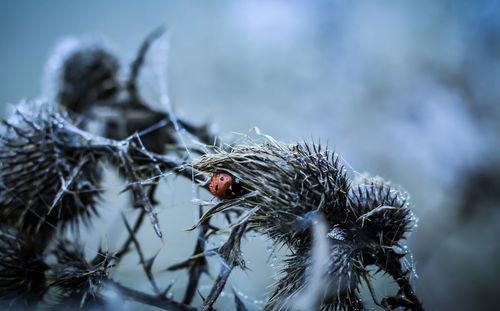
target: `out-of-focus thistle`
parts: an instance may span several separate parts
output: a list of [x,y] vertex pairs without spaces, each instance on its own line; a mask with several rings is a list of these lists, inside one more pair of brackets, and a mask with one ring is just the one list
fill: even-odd
[[[53,77],[55,81],[55,96],[60,107],[67,112],[84,128],[88,121],[98,121],[103,130],[100,134],[106,137],[118,140],[124,139],[138,132],[142,132],[141,141],[148,150],[158,153],[164,153],[168,147],[177,147],[178,139],[175,134],[175,130],[185,130],[205,144],[213,144],[214,137],[209,132],[206,126],[196,126],[175,116],[164,107],[160,110],[152,108],[155,103],[149,103],[142,98],[137,85],[140,72],[143,68],[148,53],[154,42],[165,35],[166,29],[163,25],[152,32],[144,41],[139,49],[136,57],[130,65],[128,76],[124,79],[119,75],[120,67],[116,56],[105,46],[96,42],[73,42],[73,48],[60,48],[61,52],[57,54],[51,68]],[[166,94],[161,94],[159,101],[168,101]]]
[[[144,210],[150,217],[156,233],[161,237],[157,216],[141,178],[147,172],[157,172],[161,175],[163,171],[175,169],[179,166],[178,160],[151,153],[143,146],[139,136],[133,136],[123,140],[117,141],[91,134],[74,126],[67,116],[61,113],[45,102],[37,105],[21,104],[11,118],[2,121],[3,125],[0,141],[0,163],[2,167],[0,190],[0,208],[1,222],[14,226],[29,234],[41,233],[41,239],[48,241],[58,226],[63,227],[67,223],[77,224],[80,220],[87,221],[91,215],[96,214],[96,203],[100,189],[100,166],[106,161],[115,163],[122,172],[129,183],[128,189],[133,193],[135,206]],[[191,174],[185,170],[184,174]]]
[[48,305],[54,307],[58,310],[67,310],[80,309],[84,307],[92,308],[102,304],[103,302],[100,294],[101,288],[109,276],[109,271],[112,267],[112,257],[107,253],[100,251],[93,260],[87,261],[82,247],[77,243],[65,240],[61,240],[56,246],[53,252],[56,259],[56,264],[52,266],[50,270],[47,274],[50,291],[47,295],[46,301]]
[[[177,174],[191,177],[192,173],[187,169],[179,168],[179,160],[152,153],[143,147],[139,135],[118,141],[91,134],[75,126],[68,117],[47,103],[41,102],[36,104],[21,104],[10,118],[2,121],[0,144],[1,185],[0,198],[0,300],[7,300],[8,306],[19,303],[35,305],[41,298],[50,307],[59,310],[69,308],[91,307],[101,303],[100,287],[108,277],[109,267],[119,262],[119,258],[112,259],[101,251],[93,261],[86,261],[81,247],[66,240],[60,241],[51,254],[54,233],[70,224],[77,226],[82,222],[89,222],[96,211],[97,198],[100,192],[100,167],[109,163],[116,163],[123,172],[137,207],[141,209],[141,219],[148,214],[154,229],[158,236],[162,236],[156,213],[140,178],[141,172],[157,170],[161,172],[172,170]],[[165,296],[152,296],[126,287],[113,281],[114,289],[134,300],[168,309],[175,307],[179,310],[192,310],[187,306],[180,304]],[[129,250],[130,241],[118,252],[121,256]],[[56,258],[55,265],[50,260],[51,256]],[[130,234],[138,227],[136,223]]]
[[[209,271],[207,256],[219,256],[221,268],[208,295],[202,298],[201,310],[211,310],[224,288],[233,269],[246,267],[240,241],[250,229],[269,235],[276,247],[286,246],[290,252],[271,297],[265,306],[265,310],[360,310],[366,306],[360,295],[361,284],[366,284],[375,304],[387,309],[401,308],[416,310],[423,309],[410,284],[411,269],[401,264],[407,252],[402,243],[414,226],[414,218],[404,194],[380,179],[372,178],[349,179],[337,156],[319,145],[286,145],[269,138],[265,144],[247,143],[227,149],[206,147],[214,142],[214,136],[204,127],[195,126],[174,116],[163,84],[160,100],[166,110],[157,111],[139,95],[137,80],[150,46],[165,31],[161,27],[146,38],[130,68],[126,81],[119,78],[120,69],[116,56],[100,45],[81,45],[61,57],[57,72],[54,103],[21,104],[11,117],[1,121],[0,136],[0,304],[63,309],[100,308],[104,300],[103,286],[121,297],[167,310],[192,311],[194,298],[200,291],[200,277]],[[158,283],[152,269],[156,255],[148,259],[137,237],[145,216],[149,216],[156,234],[163,237],[154,205],[154,194],[158,180],[168,172],[200,182],[206,174],[213,174],[208,189],[221,200],[201,216],[197,242],[192,257],[166,270],[188,269],[188,283],[182,303],[168,296],[169,288]],[[133,204],[141,210],[133,226],[122,213],[128,237],[112,257],[100,250],[93,260],[87,260],[81,246],[53,233],[62,229],[88,222],[95,213],[101,187],[101,166],[110,164],[120,172],[133,196]],[[144,293],[113,281],[109,276],[110,270],[133,246],[155,294]],[[379,300],[372,289],[370,265],[394,278],[399,288],[397,294]],[[215,249],[206,249],[210,237],[226,232],[209,222],[209,217],[223,212],[232,226],[227,242]],[[185,164],[193,153],[202,154],[201,159],[192,164]],[[91,133],[90,121],[102,125],[101,132]],[[243,302],[235,295],[236,310],[247,310]],[[191,146],[184,141],[183,135],[190,134]]]
[[42,240],[48,240],[59,224],[64,225],[69,223],[76,224],[81,220],[86,221],[91,215],[96,214],[96,204],[98,199],[101,174],[97,155],[87,150],[85,137],[76,133],[65,118],[46,104],[21,104],[10,118],[2,121],[0,140],[0,212],[1,222],[17,227],[27,234],[41,234],[37,237]]
[[320,280],[311,280],[309,276],[313,259],[313,229],[319,216],[328,226],[329,262],[323,277],[323,290],[310,308],[325,310],[361,310],[364,306],[359,294],[360,286],[364,282],[371,288],[369,265],[374,265],[395,279],[400,289],[395,297],[385,297],[379,302],[371,290],[375,303],[388,309],[400,307],[421,311],[422,307],[409,282],[409,272],[402,267],[400,260],[406,254],[399,245],[413,226],[414,218],[404,195],[378,179],[367,179],[354,183],[349,180],[337,156],[320,145],[297,144],[286,145],[269,138],[268,142],[261,144],[251,143],[235,146],[228,152],[221,150],[217,153],[205,155],[192,166],[200,172],[214,174],[229,174],[239,190],[226,195],[201,218],[202,223],[217,212],[238,211],[240,223],[248,223],[248,227],[268,235],[276,245],[287,245],[291,253],[287,259],[280,279],[265,308],[269,310],[296,309],[295,302],[305,288]]
[[0,227],[0,307],[2,308],[9,306],[15,309],[19,309],[23,310],[34,306],[37,302],[41,300],[46,290],[46,280],[45,273],[49,267],[44,263],[43,252],[43,246],[36,238],[28,236],[12,228],[2,225]]
[[[197,141],[208,145],[213,143],[215,138],[209,131],[207,126],[197,126],[176,116],[166,107],[159,109],[153,109],[154,103],[149,103],[143,99],[137,86],[139,76],[151,47],[155,41],[165,35],[166,29],[163,25],[151,33],[144,41],[139,49],[136,57],[130,65],[128,76],[124,80],[119,74],[121,69],[116,56],[105,46],[96,42],[85,42],[77,40],[72,41],[71,48],[66,48],[64,42],[48,68],[52,76],[54,97],[60,110],[67,112],[73,121],[82,129],[88,129],[88,125],[93,122],[98,128],[97,134],[114,140],[123,140],[137,134],[140,139],[136,141],[140,146],[149,151],[160,154],[174,154],[179,157],[188,158],[187,145],[179,138],[178,131],[186,132]],[[150,169],[146,166],[137,177],[141,179],[155,180],[162,174],[156,168]],[[153,182],[147,187],[149,199],[153,204],[157,203],[154,197],[157,183]],[[143,161],[140,157],[136,157],[135,164],[141,166],[150,163],[149,158]],[[161,94],[160,102],[165,106],[169,106],[167,94]],[[121,162],[113,162],[120,170],[121,175],[127,175]],[[191,152],[196,152],[197,148],[191,148]]]
[[59,91],[57,95],[57,99],[69,112],[79,114],[86,112],[92,104],[96,102],[109,100],[117,94],[119,85],[118,76],[118,71],[119,67],[118,60],[108,50],[97,44],[90,44],[74,50],[70,53],[64,61],[64,66],[61,67]]

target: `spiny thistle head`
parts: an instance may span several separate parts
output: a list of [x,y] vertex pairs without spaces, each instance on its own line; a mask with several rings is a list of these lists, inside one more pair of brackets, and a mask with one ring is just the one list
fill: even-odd
[[0,214],[2,221],[19,228],[28,234],[39,233],[51,235],[58,224],[75,223],[79,220],[85,220],[96,212],[96,205],[99,192],[98,187],[101,177],[100,168],[97,163],[97,159],[92,153],[83,151],[86,142],[84,138],[71,130],[68,120],[45,104],[31,105],[24,104],[20,106],[10,118],[2,122],[0,141]]
[[63,62],[60,69],[59,86],[57,97],[59,102],[70,112],[83,113],[92,105],[96,102],[110,99],[117,93],[119,86],[118,75],[119,63],[115,56],[110,53],[106,48],[94,43],[95,44],[80,44],[66,55],[63,56]]
[[205,218],[217,212],[228,210],[232,208],[251,211],[249,218],[251,227],[263,231],[277,241],[292,246],[303,242],[308,239],[308,234],[304,234],[308,229],[308,224],[315,212],[320,212],[327,216],[331,222],[338,222],[346,217],[345,203],[349,189],[349,182],[342,167],[339,163],[337,157],[327,150],[322,151],[320,147],[305,145],[285,145],[272,141],[261,145],[255,144],[249,144],[233,147],[230,152],[221,150],[217,153],[204,155],[200,161],[193,165],[196,170],[206,173],[226,173],[230,175],[240,188],[235,194],[222,200],[206,214]]
[[0,306],[6,306],[7,305],[22,309],[32,306],[42,299],[46,289],[46,282],[45,273],[49,267],[44,263],[43,250],[43,246],[37,239],[28,236],[14,229],[4,225],[0,225]]
[[413,217],[404,195],[380,180],[366,178],[359,182],[350,181],[337,156],[319,145],[300,144],[286,145],[270,139],[262,145],[251,142],[233,147],[230,151],[221,150],[204,156],[192,166],[200,172],[222,176],[229,175],[237,191],[232,190],[221,196],[221,200],[202,217],[201,223],[216,213],[234,210],[243,212],[242,221],[249,221],[250,227],[268,235],[275,243],[287,245],[292,252],[283,271],[283,275],[270,299],[266,308],[270,310],[286,308],[293,297],[298,295],[307,284],[307,272],[312,260],[312,229],[318,216],[324,218],[328,230],[329,252],[329,263],[325,273],[328,279],[324,293],[321,297],[319,307],[323,310],[356,310],[363,306],[359,296],[359,286],[362,281],[369,282],[367,265],[382,263],[378,259],[387,249],[397,245],[413,227]]
[[318,145],[299,144],[287,145],[271,140],[263,144],[251,143],[235,146],[229,151],[220,150],[213,154],[207,154],[192,165],[199,172],[231,177],[232,186],[217,204],[206,213],[202,221],[215,213],[232,209],[251,211],[248,216],[251,226],[268,234],[274,239],[292,246],[302,242],[302,234],[308,229],[310,221],[315,213],[323,214],[330,229],[342,235],[350,234],[354,237],[382,241],[385,246],[394,246],[411,229],[414,220],[405,195],[379,178],[366,178],[353,182],[348,177],[336,154]]
[[82,247],[79,243],[72,242],[67,240],[61,240],[57,244],[53,252],[56,259],[56,264],[52,266],[48,274],[48,283],[51,289],[48,301],[48,304],[53,306],[57,309],[63,308],[81,308],[85,306],[93,306],[102,302],[100,292],[103,284],[109,277],[109,272],[113,265],[111,256],[106,252],[99,251],[97,256],[92,261],[87,261]]
[[386,247],[391,247],[396,245],[406,237],[407,233],[411,232],[415,224],[415,219],[408,203],[408,197],[406,193],[398,189],[393,187],[388,183],[378,177],[372,178],[366,176],[359,179],[352,186],[349,192],[347,206],[354,214],[357,218],[355,223],[360,226],[365,237],[373,242],[378,243]]

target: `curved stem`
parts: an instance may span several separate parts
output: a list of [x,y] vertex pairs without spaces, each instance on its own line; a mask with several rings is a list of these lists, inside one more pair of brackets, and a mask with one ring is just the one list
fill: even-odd
[[175,311],[192,311],[196,310],[196,308],[177,302],[164,296],[158,295],[153,295],[142,292],[125,286],[113,280],[108,280],[107,285],[120,295],[137,302],[157,307],[164,310]]

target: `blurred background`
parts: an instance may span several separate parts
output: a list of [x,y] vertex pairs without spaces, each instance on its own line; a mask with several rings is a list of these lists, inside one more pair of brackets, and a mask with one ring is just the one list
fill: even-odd
[[[471,310],[490,309],[499,304],[500,250],[500,139],[500,1],[389,1],[377,2],[254,0],[226,1],[66,1],[62,0],[44,1],[5,0],[0,2],[0,113],[5,118],[9,105],[24,99],[34,99],[44,95],[43,79],[48,75],[45,64],[60,41],[69,36],[102,40],[117,54],[124,66],[131,61],[144,37],[163,22],[169,25],[168,85],[169,95],[177,114],[196,123],[208,122],[225,138],[233,132],[246,134],[254,126],[284,142],[322,139],[343,156],[352,172],[369,172],[401,185],[410,193],[415,213],[419,219],[418,226],[408,241],[417,273],[415,283],[418,295],[429,310]],[[160,251],[154,270],[159,271],[191,254],[196,233],[182,231],[195,221],[192,184],[167,176],[160,189],[160,221],[166,237],[162,245],[147,224],[140,234],[150,255]],[[247,238],[244,251],[251,271],[234,273],[229,282],[251,310],[259,310],[279,270],[280,255],[269,251],[265,237]],[[123,186],[111,171],[106,182],[109,192],[101,209],[103,215],[82,239],[91,250],[102,243],[112,250],[119,246],[125,234],[117,210],[127,204],[127,195],[118,195]],[[120,281],[150,291],[135,256],[131,254],[115,274]],[[160,273],[164,285],[174,282],[172,296],[182,297],[185,273]],[[145,72],[141,79],[144,91],[153,93],[161,86]],[[376,284],[378,293],[394,290],[390,280],[383,279]],[[210,290],[211,279],[204,278],[205,290]],[[221,309],[232,292],[218,302]],[[211,273],[217,275],[219,266],[216,262]],[[151,58],[146,66],[159,66]],[[131,302],[122,307],[137,308]]]

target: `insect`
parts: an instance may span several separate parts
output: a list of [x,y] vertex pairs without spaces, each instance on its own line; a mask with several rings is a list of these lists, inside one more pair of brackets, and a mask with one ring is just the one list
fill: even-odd
[[234,178],[230,175],[226,173],[217,173],[212,176],[209,186],[210,192],[215,196],[219,198],[225,198],[225,199],[234,197],[236,195],[240,194],[241,190],[241,186],[240,182],[238,178]]

